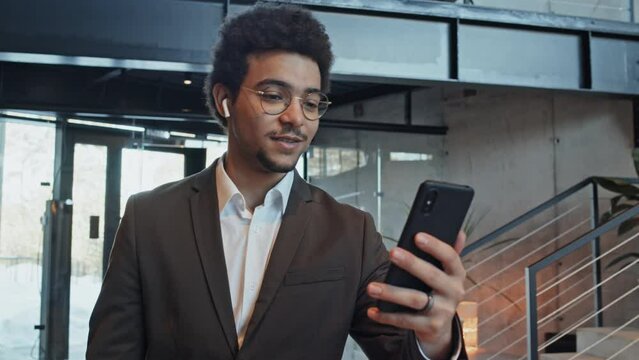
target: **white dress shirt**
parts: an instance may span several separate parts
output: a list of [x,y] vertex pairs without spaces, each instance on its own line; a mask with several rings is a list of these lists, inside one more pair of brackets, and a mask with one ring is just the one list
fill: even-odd
[[224,169],[223,158],[219,159],[216,169],[216,179],[221,233],[232,305],[239,345],[241,348],[247,330],[262,283],[267,264],[274,244],[289,197],[294,177],[294,171],[287,173],[281,181],[266,193],[264,204],[257,206],[252,214],[246,207],[246,201]]

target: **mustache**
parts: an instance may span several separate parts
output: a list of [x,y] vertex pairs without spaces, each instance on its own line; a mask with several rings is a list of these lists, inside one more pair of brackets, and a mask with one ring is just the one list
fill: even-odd
[[285,126],[282,130],[278,131],[273,131],[267,134],[268,137],[277,136],[292,136],[297,137],[303,140],[304,141],[308,140],[308,136],[301,131],[300,128],[289,126]]

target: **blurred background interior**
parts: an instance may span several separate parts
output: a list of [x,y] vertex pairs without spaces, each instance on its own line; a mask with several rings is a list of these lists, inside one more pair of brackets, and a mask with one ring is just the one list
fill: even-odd
[[[468,349],[473,359],[635,359],[639,346],[639,246],[637,222],[639,196],[633,154],[639,143],[639,51],[638,0],[460,0],[456,1],[347,0],[302,0],[289,2],[308,6],[327,27],[336,57],[329,96],[333,104],[321,121],[318,135],[298,166],[299,174],[339,200],[370,212],[390,248],[398,238],[417,187],[425,178],[473,185],[477,194],[465,227],[470,237],[463,258],[468,271],[467,298],[460,308]],[[201,86],[210,67],[210,50],[224,17],[242,11],[254,1],[177,0],[56,1],[4,0],[0,3],[0,359],[84,359],[89,319],[124,205],[130,195],[200,171],[226,151],[226,135],[207,112]],[[342,359],[367,359],[350,339]]]

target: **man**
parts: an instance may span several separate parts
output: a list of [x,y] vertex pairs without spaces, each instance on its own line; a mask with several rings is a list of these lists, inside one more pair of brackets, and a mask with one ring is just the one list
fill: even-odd
[[[457,250],[423,233],[415,237],[419,247],[442,261],[445,272],[398,248],[391,251],[390,260],[429,284],[434,290],[432,295],[382,284],[389,258],[369,214],[339,203],[326,193],[304,182],[294,170],[300,155],[307,149],[330,102],[322,92],[329,87],[328,72],[333,59],[325,29],[307,11],[294,7],[257,6],[223,25],[206,88],[209,106],[229,132],[228,152],[210,167],[193,176],[134,196],[129,200],[114,245],[102,290],[91,318],[87,359],[340,359],[348,333],[352,335],[371,359],[443,359],[465,357],[454,309],[462,298],[465,273],[458,254],[465,239],[458,239]],[[418,310],[410,314],[384,314],[375,307],[376,298],[391,301]]]

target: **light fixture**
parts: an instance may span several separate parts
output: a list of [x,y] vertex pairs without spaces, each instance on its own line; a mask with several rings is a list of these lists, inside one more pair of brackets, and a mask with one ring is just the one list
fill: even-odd
[[175,131],[170,131],[170,135],[173,136],[180,137],[195,138],[196,136],[195,134],[183,132]]
[[183,85],[190,86],[192,83],[191,74],[189,73],[185,73],[183,83],[185,84]]
[[146,129],[145,135],[151,137],[163,139],[169,139],[170,135],[169,131],[152,129]]
[[226,135],[214,134],[207,134],[206,139],[209,140],[219,142],[228,142],[228,138]]
[[111,116],[107,114],[96,113],[92,113],[78,112],[73,114],[76,116],[85,117],[92,117],[106,118]]
[[477,350],[478,344],[478,303],[470,301],[463,301],[459,303],[457,311],[462,324],[462,328],[463,336],[467,351],[474,354]]
[[142,127],[116,124],[109,123],[84,120],[78,119],[70,118],[67,119],[68,123],[80,125],[99,127],[130,131],[139,132],[144,132],[146,128]]
[[55,116],[47,115],[43,115],[31,113],[24,112],[12,111],[8,110],[3,112],[4,115],[13,117],[29,119],[38,120],[52,121],[56,121],[56,117]]

